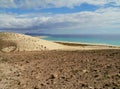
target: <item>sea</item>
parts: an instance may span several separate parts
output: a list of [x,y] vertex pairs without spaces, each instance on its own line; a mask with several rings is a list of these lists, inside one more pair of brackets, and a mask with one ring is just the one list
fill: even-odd
[[47,36],[41,39],[43,39],[51,41],[58,41],[73,42],[87,43],[92,44],[98,44],[109,45],[120,46],[120,34],[115,35],[117,34],[91,34],[93,35],[89,34],[78,34],[80,35],[76,34],[78,35],[74,34],[68,34],[70,35],[66,34],[61,34],[63,35],[59,34],[54,35],[56,34],[54,34],[50,35],[52,34],[47,34],[43,35],[42,33],[42,36]]
[[52,36],[48,36],[42,39],[53,41],[59,41],[74,42],[86,43],[93,44],[98,44],[109,45],[120,46],[120,35],[50,35]]

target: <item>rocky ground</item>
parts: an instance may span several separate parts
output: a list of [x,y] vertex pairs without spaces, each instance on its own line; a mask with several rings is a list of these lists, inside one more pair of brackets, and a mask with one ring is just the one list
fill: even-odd
[[95,51],[54,51],[28,52],[24,52],[4,53],[0,53],[0,89],[120,89],[120,50],[97,50]]

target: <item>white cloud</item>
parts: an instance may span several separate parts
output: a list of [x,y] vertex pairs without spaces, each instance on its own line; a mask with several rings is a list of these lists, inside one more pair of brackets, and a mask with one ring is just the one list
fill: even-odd
[[42,8],[47,8],[56,7],[54,8],[61,7],[66,7],[73,8],[74,6],[78,6],[84,3],[86,3],[94,5],[103,5],[108,4],[112,2],[114,5],[119,6],[120,6],[120,0],[0,0],[0,7],[3,8],[19,8],[26,9],[35,8],[33,9]]
[[13,7],[14,8],[16,6],[14,2],[14,0],[0,0],[0,7],[3,8],[8,8]]
[[97,10],[94,12],[87,11],[85,12],[81,12],[69,14],[65,14],[47,15],[45,16],[41,14],[39,15],[33,15],[33,13],[31,17],[31,15],[14,15],[0,14],[0,28],[1,30],[5,29],[10,30],[12,29],[14,31],[18,30],[23,31],[29,30],[33,31],[39,30],[37,29],[41,30],[41,29],[45,31],[49,29],[77,29],[81,30],[90,29],[109,29],[114,29],[114,30],[119,28],[120,30],[120,9],[118,8],[108,8],[106,9],[101,9]]

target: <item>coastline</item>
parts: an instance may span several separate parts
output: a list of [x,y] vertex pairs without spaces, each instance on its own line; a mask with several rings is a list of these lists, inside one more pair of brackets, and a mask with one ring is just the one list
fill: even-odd
[[75,42],[63,41],[51,41],[53,42],[66,45],[77,46],[103,46],[107,47],[105,46],[110,47],[116,47],[120,48],[120,46],[115,45],[103,44],[95,43],[97,44],[93,43],[89,43],[79,42]]
[[[116,45],[107,44],[99,43],[91,43],[83,42],[79,42],[65,41],[59,41],[51,40],[47,40],[55,43],[57,43],[66,45],[75,46],[101,46],[114,47],[120,48],[120,46]],[[43,39],[48,37],[50,36],[35,36],[38,38],[46,40],[47,39]]]
[[64,46],[65,46],[65,48],[61,50],[68,51],[75,51],[79,50],[77,51],[82,50],[89,50],[87,51],[92,50],[112,50],[116,49],[117,50],[118,49],[119,51],[120,47],[119,46],[115,46],[100,44],[93,44],[87,43],[73,42],[59,41],[52,41],[52,42],[60,44]]
[[[68,51],[83,50],[95,50],[110,49],[120,49],[120,47],[116,46],[114,46],[103,44],[95,44],[89,43],[77,42],[61,41],[53,41],[49,40],[45,39],[47,40],[43,39],[48,36],[37,36],[35,37],[34,35],[34,37],[26,35],[13,33],[1,33],[0,38],[1,36],[0,44],[1,46],[0,51],[3,52],[7,52],[22,51],[36,51],[51,50],[63,50]],[[22,40],[23,39],[25,40]]]

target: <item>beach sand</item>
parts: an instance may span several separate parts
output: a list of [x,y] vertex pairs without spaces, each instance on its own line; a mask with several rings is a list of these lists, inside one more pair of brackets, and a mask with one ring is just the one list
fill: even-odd
[[120,47],[105,45],[101,45],[81,44],[76,43],[56,42],[52,42],[33,37],[22,34],[12,33],[0,33],[0,89],[120,89]]

